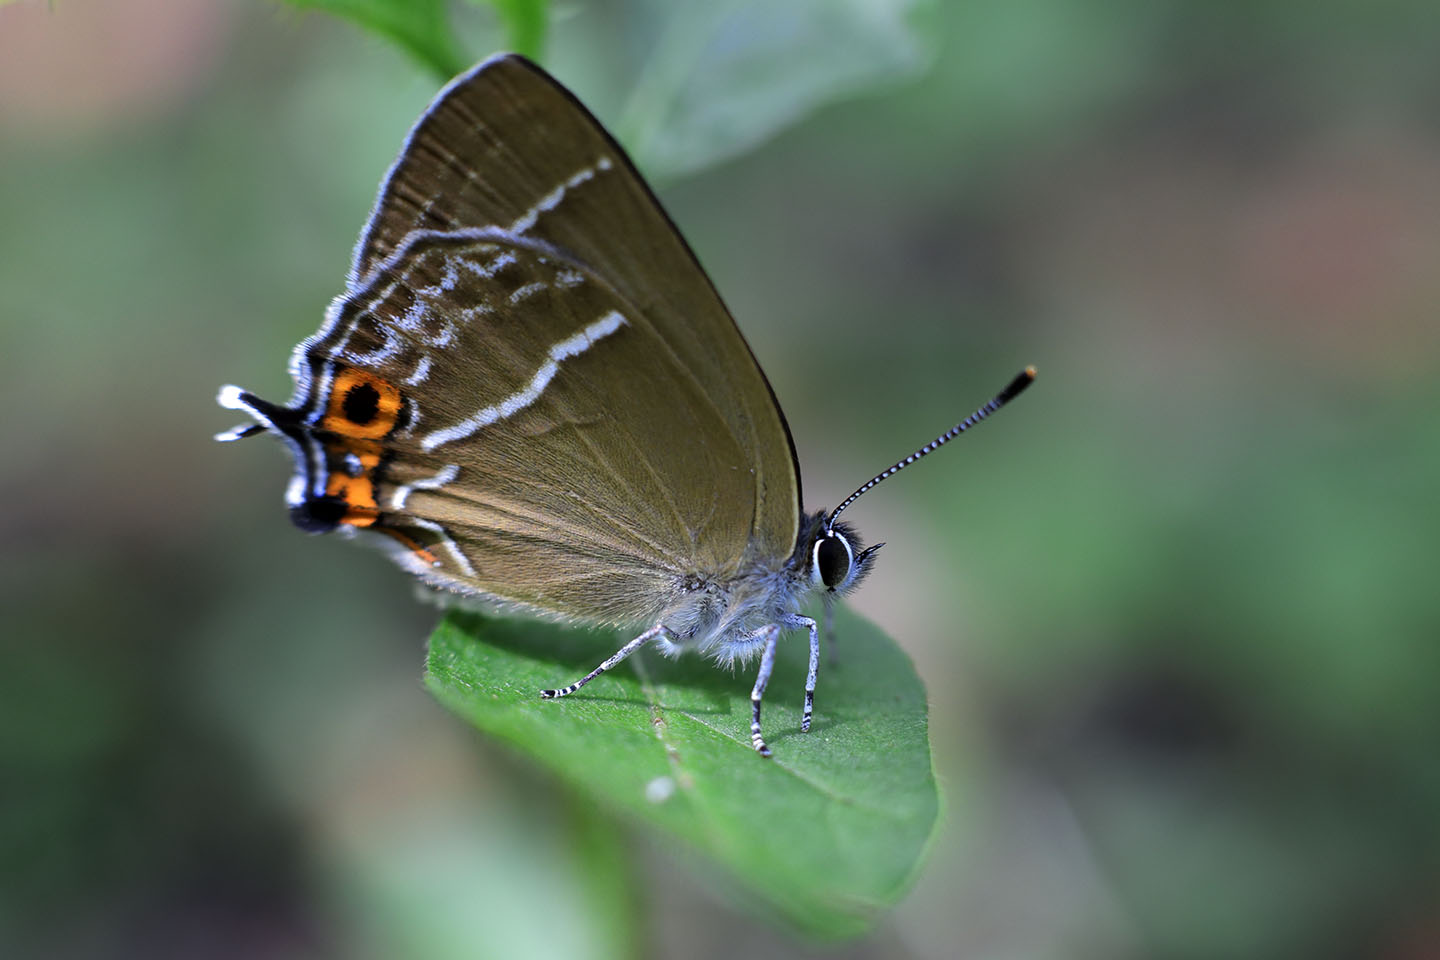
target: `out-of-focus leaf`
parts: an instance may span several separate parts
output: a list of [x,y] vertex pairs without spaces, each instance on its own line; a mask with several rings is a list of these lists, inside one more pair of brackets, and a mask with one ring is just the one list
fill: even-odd
[[658,32],[646,65],[618,123],[618,133],[649,175],[661,177],[681,175],[735,155],[778,132],[826,102],[913,75],[929,64],[932,44],[918,25],[932,6],[930,0],[748,0],[667,2],[651,2]]
[[364,28],[389,39],[443,79],[448,79],[463,70],[470,62],[455,43],[448,16],[446,0],[284,0],[296,8],[320,10],[351,20]]
[[636,955],[637,935],[628,850],[610,818],[570,796],[535,797],[507,789],[490,790],[482,803],[467,795],[463,807],[454,796],[395,798],[347,812],[362,819],[330,840],[333,846],[319,857],[330,890],[331,910],[347,919],[342,928],[352,933],[342,955],[435,960],[462,957],[490,960],[517,958],[592,960]]
[[548,0],[470,0],[477,5],[487,5],[494,8],[505,27],[507,49],[520,53],[537,61],[542,60],[548,25]]
[[647,650],[560,702],[539,700],[538,690],[567,684],[605,658],[617,645],[611,636],[528,622],[493,620],[454,612],[431,637],[427,684],[438,699],[479,728],[517,747],[608,807],[668,833],[724,865],[742,884],[802,931],[823,939],[857,935],[904,893],[927,846],[937,818],[938,796],[931,766],[925,691],[906,654],[871,625],[851,616],[841,616],[842,656],[838,665],[821,671],[814,726],[808,734],[799,733],[806,655],[803,635],[784,642],[765,701],[764,728],[775,757],[764,760],[750,746],[750,671],[732,675],[693,655],[670,661]]

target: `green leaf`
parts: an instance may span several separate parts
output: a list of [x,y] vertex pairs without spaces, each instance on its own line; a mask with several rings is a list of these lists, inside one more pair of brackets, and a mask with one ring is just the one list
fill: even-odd
[[822,663],[813,729],[799,732],[807,649],[803,634],[786,636],[766,697],[763,724],[774,758],[763,759],[750,747],[750,669],[732,673],[692,654],[671,661],[647,649],[566,699],[542,702],[539,690],[564,685],[583,675],[620,645],[615,636],[526,621],[496,620],[451,612],[431,636],[427,682],[437,699],[482,730],[512,744],[608,807],[680,839],[717,861],[776,912],[808,935],[829,939],[857,935],[905,892],[929,843],[938,815],[938,795],[932,772],[925,691],[907,656],[872,625],[840,611],[838,665]]
[[548,24],[548,0],[470,0],[475,4],[492,6],[505,27],[507,38],[507,49],[517,52],[537,61],[542,60]]
[[650,177],[671,177],[688,173],[743,152],[830,101],[917,74],[931,62],[933,43],[923,25],[933,10],[932,0],[752,0],[648,0],[649,17],[637,19],[654,33],[644,68],[615,130]]
[[468,67],[469,61],[455,43],[447,11],[447,0],[286,0],[290,5],[303,9],[317,9],[352,21],[365,28],[394,42],[444,81]]

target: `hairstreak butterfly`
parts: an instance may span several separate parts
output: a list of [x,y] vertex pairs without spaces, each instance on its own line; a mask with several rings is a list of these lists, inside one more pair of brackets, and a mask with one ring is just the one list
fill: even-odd
[[857,587],[877,556],[838,515],[867,490],[987,417],[1032,382],[1030,368],[966,420],[864,484],[834,510],[804,513],[794,442],[768,382],[699,263],[622,150],[580,103],[542,69],[518,55],[500,55],[476,66],[444,88],[407,137],[356,245],[345,292],[333,302],[319,331],[298,345],[290,361],[295,393],[284,407],[228,385],[218,402],[256,420],[217,436],[226,441],[272,431],[288,444],[296,465],[285,496],[293,522],[305,531],[372,535],[400,564],[428,584],[512,609],[577,623],[633,628],[639,633],[584,678],[540,697],[566,697],[647,644],[671,654],[693,649],[722,661],[761,659],[752,694],[752,745],[769,757],[760,724],[761,704],[782,630],[807,630],[810,650],[801,730],[810,728],[819,648],[817,622],[799,611],[815,592],[829,600]]

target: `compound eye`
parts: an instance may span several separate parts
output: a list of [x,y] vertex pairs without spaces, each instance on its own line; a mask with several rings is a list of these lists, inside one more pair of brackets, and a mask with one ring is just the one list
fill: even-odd
[[815,563],[820,578],[826,587],[833,590],[847,581],[851,575],[853,563],[853,555],[848,543],[842,536],[831,535],[823,538],[817,543],[815,550]]

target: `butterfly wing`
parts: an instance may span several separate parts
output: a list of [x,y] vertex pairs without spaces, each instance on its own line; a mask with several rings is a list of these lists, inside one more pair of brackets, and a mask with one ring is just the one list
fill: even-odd
[[[788,557],[797,537],[801,498],[798,468],[788,428],[766,379],[707,276],[623,151],[579,102],[539,67],[514,54],[483,62],[448,86],[417,124],[381,188],[374,210],[356,248],[351,278],[351,293],[368,285],[416,231],[494,230],[555,250],[625,303],[625,315],[648,330],[603,360],[605,385],[627,382],[615,398],[596,394],[594,400],[618,426],[657,445],[649,454],[667,496],[679,499],[686,537],[676,543],[697,543],[712,535],[714,509],[737,510],[751,522],[744,535],[730,530],[722,541],[694,549],[721,552],[734,564]],[[691,418],[720,417],[718,424],[707,421],[701,444],[743,450],[748,502],[742,506],[731,484],[700,483],[681,439],[651,429],[658,407],[684,403]],[[656,351],[693,385],[681,396],[629,387],[654,375],[655,355]],[[647,500],[627,503],[633,523],[648,515]],[[547,335],[562,332],[562,324],[538,326]],[[473,345],[481,353],[496,349],[489,340]]]
[[335,303],[327,326],[296,355],[301,385],[296,418],[312,428],[293,432],[303,455],[299,503],[332,505],[339,524],[387,533],[401,562],[438,585],[590,621],[620,623],[653,620],[690,580],[733,576],[744,563],[758,505],[752,452],[732,432],[723,413],[644,313],[587,266],[535,240],[496,230],[416,231],[368,280]]

